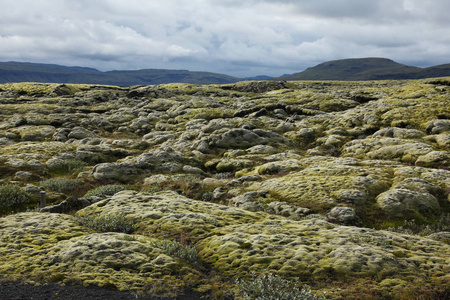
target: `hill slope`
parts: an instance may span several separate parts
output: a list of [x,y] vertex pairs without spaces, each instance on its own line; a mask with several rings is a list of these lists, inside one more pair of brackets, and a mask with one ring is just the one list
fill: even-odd
[[233,83],[241,80],[231,76],[221,74],[205,72],[195,72],[184,70],[174,70],[150,69],[131,71],[116,71],[102,72],[98,70],[90,68],[59,66],[61,65],[11,62],[0,62],[0,83],[17,82],[36,82],[59,83],[71,83],[100,84],[124,86],[169,83],[199,83],[203,84],[224,83]]
[[385,58],[361,58],[359,59],[347,59],[324,62],[314,67],[309,68],[302,72],[276,78],[274,80],[285,80],[289,81],[302,80],[360,80],[415,79],[435,77],[450,76],[450,65],[448,64],[426,68],[422,68],[404,65]]

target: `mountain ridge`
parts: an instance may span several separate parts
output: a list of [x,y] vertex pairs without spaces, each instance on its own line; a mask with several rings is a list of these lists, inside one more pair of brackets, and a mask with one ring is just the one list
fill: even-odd
[[120,70],[107,71],[103,72],[93,68],[36,63],[22,62],[0,62],[0,83],[27,82],[54,83],[90,84],[97,84],[123,86],[148,85],[171,83],[216,84],[225,84],[251,80],[256,81],[270,80],[281,81],[316,80],[359,81],[374,80],[388,80],[417,79],[450,76],[450,64],[445,64],[423,68],[401,64],[386,58],[368,57],[370,58],[355,58],[327,61],[298,73],[272,78],[268,76],[262,75],[252,77],[240,78],[218,73],[184,70],[162,69]]
[[103,72],[93,68],[77,67],[70,67],[53,64],[40,64],[24,62],[0,62],[0,83],[19,82],[63,83],[99,84],[125,86],[154,84],[175,83],[224,84],[237,82],[241,80],[235,77],[223,74],[208,72],[181,70],[155,69],[127,70],[116,70]]
[[353,58],[329,61],[322,63],[298,73],[274,78],[271,80],[284,80],[288,81],[305,80],[340,80],[344,81],[385,80],[416,79],[435,77],[450,76],[450,64],[446,64],[424,68],[410,66],[398,63],[390,59],[384,58],[368,57],[370,58]]

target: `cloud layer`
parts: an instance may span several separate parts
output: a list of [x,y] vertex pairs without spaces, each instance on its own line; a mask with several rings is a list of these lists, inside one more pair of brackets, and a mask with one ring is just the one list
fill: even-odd
[[425,66],[447,63],[450,50],[450,19],[447,14],[450,9],[450,2],[438,0],[382,0],[372,1],[350,0],[251,0],[247,1],[227,0],[171,0],[159,1],[137,0],[103,0],[89,1],[49,0],[45,1],[23,0],[3,0],[0,4],[0,61],[25,61],[87,66],[103,70],[157,68],[200,70],[224,73],[237,76],[249,76],[263,74],[275,76],[300,71],[324,61],[352,57],[386,57],[408,65]]

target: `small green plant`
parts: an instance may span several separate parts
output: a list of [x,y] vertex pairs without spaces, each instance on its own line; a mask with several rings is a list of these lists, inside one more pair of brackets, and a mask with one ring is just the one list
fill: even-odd
[[88,191],[83,197],[86,198],[95,196],[96,197],[107,196],[111,196],[118,192],[125,190],[125,187],[121,185],[105,185],[93,189]]
[[82,171],[84,167],[88,166],[88,163],[85,162],[77,159],[67,159],[65,160],[57,160],[51,163],[48,167],[49,171],[58,174],[69,174]]
[[159,240],[150,243],[152,247],[155,247],[160,249],[166,254],[173,257],[177,257],[184,260],[188,261],[191,265],[197,265],[197,256],[198,254],[196,248],[181,244],[182,243],[175,241],[163,240]]
[[127,218],[123,212],[119,212],[117,213],[112,213],[105,215],[89,215],[81,216],[77,217],[77,220],[80,225],[102,232],[119,232],[128,234],[134,232],[138,228],[138,224],[135,220]]
[[9,212],[25,204],[29,203],[30,199],[30,196],[18,186],[11,184],[6,184],[4,185],[0,185],[0,214],[4,213]]
[[284,279],[277,275],[265,273],[256,276],[256,273],[252,272],[252,279],[239,279],[236,281],[239,296],[246,300],[289,300],[293,299],[300,300],[308,300],[325,299],[325,295],[319,296],[312,293],[310,287],[306,285],[302,285],[299,287],[298,283]]
[[45,180],[40,182],[39,184],[46,189],[51,190],[49,191],[57,192],[65,194],[70,194],[74,192],[81,184],[81,181],[77,179],[59,178],[50,178],[52,179]]

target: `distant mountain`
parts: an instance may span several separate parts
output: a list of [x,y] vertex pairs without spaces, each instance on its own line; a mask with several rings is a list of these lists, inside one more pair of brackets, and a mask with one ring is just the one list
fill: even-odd
[[243,78],[241,79],[251,81],[255,80],[258,81],[269,80],[273,78],[273,77],[265,75],[256,75],[258,76],[248,77]]
[[74,67],[69,67],[51,64],[21,63],[23,62],[0,62],[0,83],[17,82],[35,82],[58,83],[72,83],[99,84],[125,86],[154,84],[173,83],[217,84],[234,83],[242,79],[222,74],[206,72],[197,72],[181,70],[148,69],[132,71],[114,71],[102,72],[98,70],[90,68]]
[[290,75],[273,78],[273,80],[284,80],[288,81],[303,80],[342,80],[346,81],[359,80],[387,80],[410,79],[415,79],[437,77],[450,76],[450,64],[443,65],[426,68],[422,68],[404,65],[388,59],[382,58],[361,58],[357,59],[347,59],[330,61],[322,63],[314,67],[309,68],[302,72]]

